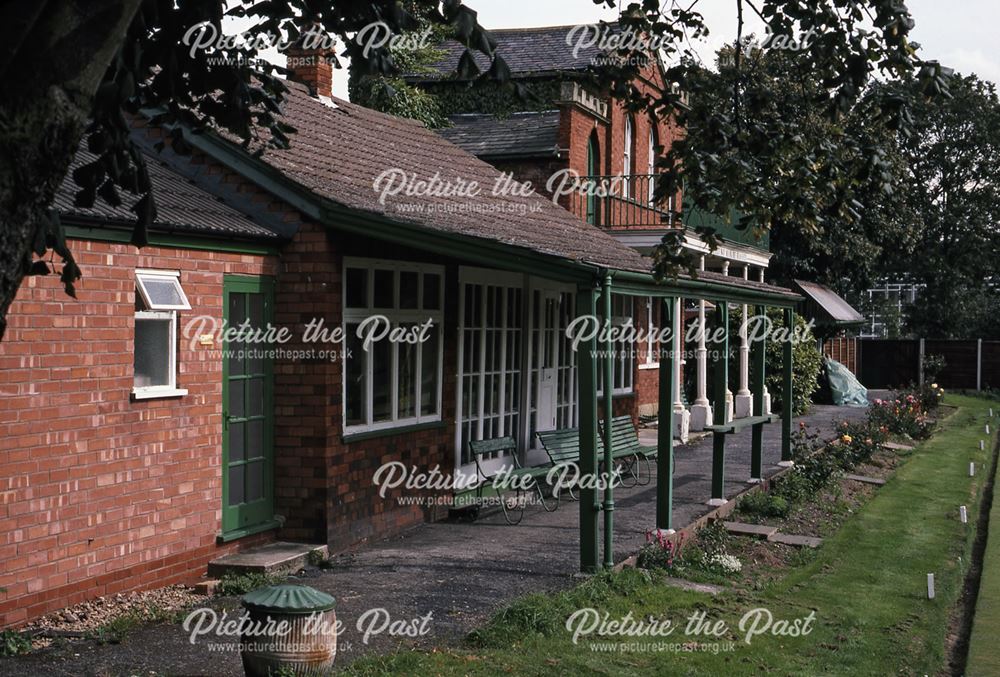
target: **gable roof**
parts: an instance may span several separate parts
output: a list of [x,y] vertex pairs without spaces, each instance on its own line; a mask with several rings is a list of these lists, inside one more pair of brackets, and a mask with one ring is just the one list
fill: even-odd
[[440,135],[477,157],[495,159],[553,157],[559,154],[558,140],[560,119],[559,111],[520,112],[503,119],[499,119],[489,114],[459,114],[448,117],[453,127],[436,130]]
[[[312,193],[338,205],[440,233],[496,243],[539,254],[602,267],[649,272],[643,256],[539,194],[522,197],[509,192],[494,194],[493,187],[503,176],[500,171],[417,122],[380,113],[336,98],[329,105],[311,96],[304,85],[288,81],[289,90],[282,108],[284,121],[296,128],[288,149],[266,148],[258,159]],[[408,189],[381,200],[375,182],[390,172],[405,177]],[[416,183],[433,181],[452,185],[450,194],[440,195],[410,190]]]
[[[497,53],[501,54],[514,76],[525,76],[572,72],[585,70],[604,52],[596,46],[585,47],[574,53],[576,45],[575,35],[571,33],[576,27],[572,25],[490,30],[489,34],[497,41]],[[425,72],[407,73],[404,77],[410,81],[423,81],[441,79],[452,75],[456,70],[465,47],[457,41],[447,40],[436,47],[445,53],[436,61],[425,66]],[[484,72],[490,68],[490,59],[480,52],[473,50],[472,54],[479,69]]]
[[[262,219],[253,217],[237,208],[222,198],[205,190],[170,167],[164,158],[147,149],[143,149],[152,186],[158,216],[150,229],[155,232],[169,232],[257,241],[279,241],[286,239],[284,234],[271,227]],[[79,207],[74,204],[75,196],[79,189],[72,178],[73,170],[98,158],[87,150],[84,141],[74,158],[70,169],[56,193],[53,205],[67,222],[130,228],[136,223],[136,215],[130,208],[138,198],[128,193],[121,193],[122,204],[115,208],[99,197],[91,207]]]

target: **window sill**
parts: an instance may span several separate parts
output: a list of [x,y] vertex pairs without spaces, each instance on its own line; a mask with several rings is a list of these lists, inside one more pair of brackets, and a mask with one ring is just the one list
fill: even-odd
[[216,542],[220,544],[230,542],[244,537],[279,528],[285,520],[276,518],[259,524],[238,529],[226,532],[217,533]]
[[341,436],[344,444],[382,437],[399,435],[426,430],[439,429],[447,427],[447,422],[439,420],[429,422],[374,429],[375,430],[360,430],[352,432],[348,432]]
[[180,397],[188,394],[188,390],[168,387],[148,387],[146,388],[133,388],[131,395],[132,400],[146,400],[150,399]]

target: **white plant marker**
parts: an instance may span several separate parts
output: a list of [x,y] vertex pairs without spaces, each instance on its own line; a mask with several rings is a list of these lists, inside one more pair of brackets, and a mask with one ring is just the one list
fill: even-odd
[[960,508],[960,521],[962,524],[966,524],[968,520],[967,519],[967,507],[963,504]]
[[972,477],[975,475],[975,463],[970,461],[969,466],[969,476]]
[[979,445],[980,451],[984,451],[985,449],[985,442],[984,440],[980,440]]
[[928,599],[935,599],[934,577],[934,573],[927,573],[927,589]]
[[985,427],[985,431],[988,436],[990,433],[990,428],[989,424],[986,424]]
[[994,414],[992,406],[989,410],[989,417],[992,418],[993,418]]

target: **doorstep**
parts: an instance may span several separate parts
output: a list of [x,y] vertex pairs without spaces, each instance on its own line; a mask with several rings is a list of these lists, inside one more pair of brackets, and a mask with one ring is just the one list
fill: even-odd
[[212,578],[217,578],[227,574],[266,573],[278,573],[297,570],[307,563],[311,554],[315,552],[321,557],[327,558],[327,545],[320,545],[279,541],[251,548],[215,559],[208,564],[208,575]]

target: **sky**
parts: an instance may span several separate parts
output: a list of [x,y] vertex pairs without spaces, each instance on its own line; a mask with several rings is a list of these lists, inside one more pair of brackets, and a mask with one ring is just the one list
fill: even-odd
[[[1000,24],[1000,0],[908,0],[907,5],[916,23],[911,39],[921,44],[923,59],[934,59],[963,73],[974,73],[983,79],[1000,82],[1000,44],[995,27]],[[489,29],[591,23],[601,19],[612,20],[616,15],[615,11],[594,4],[592,0],[465,0],[465,4],[478,11],[480,24]],[[736,0],[698,0],[695,9],[703,14],[710,33],[696,49],[706,64],[712,63],[714,53],[721,45],[734,39],[736,32]],[[745,6],[745,33],[763,34],[763,23]],[[336,71],[334,75],[334,96],[347,98],[346,71]],[[228,34],[246,27],[242,22],[230,19],[224,29]],[[275,51],[263,55],[273,61],[280,59]]]

